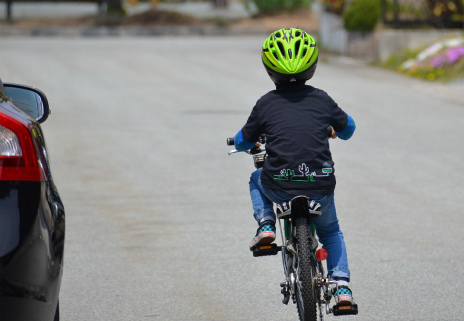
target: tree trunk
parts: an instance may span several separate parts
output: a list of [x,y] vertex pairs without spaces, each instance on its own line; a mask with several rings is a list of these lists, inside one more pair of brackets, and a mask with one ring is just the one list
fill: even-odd
[[227,0],[213,0],[213,6],[216,8],[226,8],[227,6]]
[[12,1],[14,0],[7,0],[6,3],[6,18],[7,22],[11,22],[12,20],[12,9],[11,11],[12,5]]
[[109,26],[113,26],[120,25],[125,15],[125,11],[124,9],[122,0],[102,0],[100,15],[99,13],[98,22],[99,24]]
[[122,11],[123,9],[122,0],[103,0],[106,2],[107,6],[107,8],[108,12],[117,11]]

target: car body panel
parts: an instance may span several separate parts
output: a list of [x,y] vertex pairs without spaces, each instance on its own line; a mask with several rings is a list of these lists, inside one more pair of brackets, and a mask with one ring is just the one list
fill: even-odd
[[36,155],[45,175],[38,181],[14,180],[2,180],[2,167],[0,162],[0,321],[54,321],[58,305],[60,288],[63,271],[63,265],[65,230],[65,214],[64,207],[51,175],[48,155],[43,134],[38,122],[17,108],[12,102],[7,99],[0,82],[0,114],[6,115],[26,124],[30,130]]

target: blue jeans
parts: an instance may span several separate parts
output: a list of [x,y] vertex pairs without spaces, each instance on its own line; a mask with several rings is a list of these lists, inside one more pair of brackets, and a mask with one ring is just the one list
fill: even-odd
[[[310,198],[319,202],[322,207],[322,215],[310,220],[315,226],[317,235],[324,248],[328,251],[327,266],[329,277],[336,279],[350,279],[350,274],[344,238],[339,226],[334,200],[334,194],[324,196],[314,196]],[[249,184],[252,203],[254,211],[254,217],[258,223],[266,221],[276,221],[276,217],[273,208],[273,203],[280,203],[291,200],[296,195],[290,195],[276,190],[272,190],[262,186],[261,181],[261,168],[252,173]]]

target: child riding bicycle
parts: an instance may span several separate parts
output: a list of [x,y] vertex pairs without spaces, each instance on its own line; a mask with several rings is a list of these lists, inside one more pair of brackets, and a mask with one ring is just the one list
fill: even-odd
[[322,215],[312,220],[321,243],[328,253],[327,264],[329,276],[338,283],[338,290],[334,295],[337,304],[346,305],[355,305],[349,285],[350,275],[344,238],[339,226],[334,202],[335,176],[334,164],[329,147],[327,128],[330,127],[332,138],[350,139],[356,128],[354,120],[340,108],[325,91],[305,84],[314,75],[318,61],[318,48],[313,37],[302,30],[292,28],[276,30],[264,42],[261,56],[265,69],[277,88],[258,99],[244,127],[234,136],[235,148],[242,151],[254,147],[263,133],[266,137],[266,151],[268,155],[263,167],[255,171],[251,176],[249,184],[254,216],[259,226],[255,236],[250,244],[250,249],[257,245],[270,244],[275,240],[275,225],[276,219],[272,204],[287,202],[296,196],[303,195],[319,202],[322,207]]

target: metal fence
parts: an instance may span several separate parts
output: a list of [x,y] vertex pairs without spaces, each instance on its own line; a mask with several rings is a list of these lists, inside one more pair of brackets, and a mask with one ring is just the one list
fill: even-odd
[[382,16],[384,24],[396,28],[418,28],[422,27],[449,28],[464,28],[464,0],[381,0],[382,8]]

